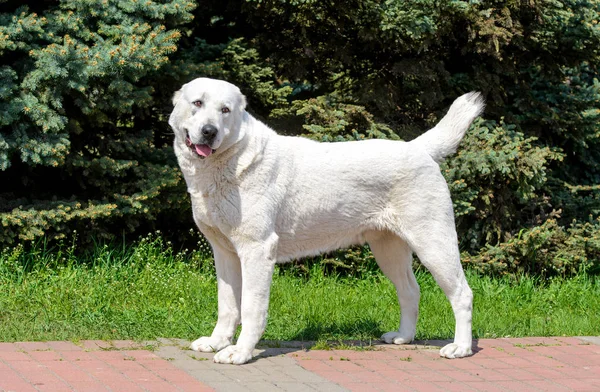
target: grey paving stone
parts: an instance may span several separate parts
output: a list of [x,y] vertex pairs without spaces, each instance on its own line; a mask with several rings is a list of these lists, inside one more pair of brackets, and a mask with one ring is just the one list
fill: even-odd
[[172,339],[166,338],[159,338],[155,340],[162,345],[166,345],[171,346],[169,345],[174,345],[174,343]]
[[184,351],[183,354],[189,358],[196,360],[202,361],[206,361],[208,363],[214,363],[213,359],[215,354],[211,353],[207,353],[192,351]]
[[267,381],[259,381],[257,382],[246,382],[242,385],[245,387],[250,391],[257,392],[280,392],[282,389],[278,387],[272,383]]
[[208,384],[215,389],[215,391],[220,392],[248,392],[248,388],[239,384],[240,383],[230,382],[216,382]]
[[285,374],[289,376],[289,377],[298,381],[305,382],[324,382],[328,381],[318,375],[314,373],[310,372],[299,366],[287,366],[282,369]]
[[200,361],[195,361],[191,359],[174,359],[169,362],[178,368],[179,368],[186,371],[194,371],[200,369],[212,370],[198,363]]
[[594,336],[583,336],[578,338],[582,340],[582,341],[593,344],[600,345],[600,337]]
[[213,383],[218,382],[232,382],[236,383],[237,381],[220,372],[214,370],[198,368],[199,369],[186,370],[188,373],[197,379],[212,386]]
[[316,391],[321,392],[346,392],[349,390],[331,382],[326,382],[324,383],[305,383],[312,388]]
[[[242,382],[247,378],[253,376],[257,376],[256,374],[251,374],[248,370],[244,369],[240,366],[235,366],[231,365],[227,367],[223,366],[219,369],[214,371],[216,371],[232,380],[239,381],[237,382]],[[258,377],[265,379],[265,374],[259,374]]]
[[172,342],[181,347],[185,347],[186,348],[190,346],[191,342],[192,341],[181,339],[174,338],[170,339]]
[[191,358],[187,354],[177,347],[173,346],[160,346],[156,351],[155,349],[155,354],[162,358],[169,359],[177,359],[186,360]]
[[277,387],[282,389],[283,391],[292,392],[299,392],[314,391],[314,389],[310,386],[304,383],[298,382],[279,382],[281,383],[277,383]]
[[296,365],[296,361],[292,358],[285,356],[278,356],[276,357],[270,357],[262,359],[265,360],[273,364],[275,364],[279,366],[289,366]]

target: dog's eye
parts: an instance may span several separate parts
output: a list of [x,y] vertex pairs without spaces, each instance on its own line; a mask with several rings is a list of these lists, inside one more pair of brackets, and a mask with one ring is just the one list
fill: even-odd
[[200,100],[195,100],[197,101],[193,101],[192,104],[197,107],[201,107],[203,104],[204,103]]
[[222,113],[229,113],[230,111],[231,110],[227,107],[223,107],[222,109]]

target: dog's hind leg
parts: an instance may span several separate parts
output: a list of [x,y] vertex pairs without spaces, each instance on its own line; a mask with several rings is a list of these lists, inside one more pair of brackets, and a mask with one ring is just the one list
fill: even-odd
[[461,263],[453,217],[451,213],[441,214],[435,220],[435,209],[431,209],[430,219],[422,221],[412,227],[406,237],[411,247],[422,263],[430,272],[447,297],[452,307],[455,318],[455,333],[454,342],[443,347],[440,351],[441,356],[449,358],[457,358],[472,355],[472,309],[473,295],[464,274]]
[[399,330],[386,333],[381,337],[386,343],[403,344],[410,343],[415,337],[420,295],[420,290],[412,269],[412,252],[407,243],[399,237],[389,232],[378,232],[366,237],[379,266],[383,272],[392,282],[396,289],[401,312],[400,323]]

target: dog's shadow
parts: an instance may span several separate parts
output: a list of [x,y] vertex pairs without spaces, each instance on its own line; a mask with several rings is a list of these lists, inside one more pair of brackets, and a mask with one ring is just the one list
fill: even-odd
[[[380,327],[380,323],[374,320],[365,319],[358,322],[338,324],[324,324],[310,323],[290,339],[285,341],[275,340],[261,340],[256,348],[263,351],[253,357],[252,362],[264,358],[274,357],[296,352],[314,350],[353,350],[372,349],[376,350],[390,348],[401,350],[438,350],[453,341],[452,339],[439,339],[417,340],[407,345],[398,345],[388,344],[379,339],[337,340],[328,340],[327,337],[336,335],[375,336],[381,336],[383,332]],[[478,344],[478,340],[474,338],[472,348],[474,356],[483,349]]]
[[[319,341],[273,341],[265,340],[260,342],[256,348],[262,351],[253,357],[250,363],[265,358],[282,356],[296,352],[307,352],[311,350],[384,350],[387,348],[397,350],[431,350],[436,351],[453,341],[450,338],[445,340],[418,340],[406,345],[398,345],[388,344],[381,340],[371,340],[365,341],[359,340],[323,342]],[[474,357],[483,349],[478,345],[478,341],[474,339],[472,349]]]
[[[290,340],[295,341],[300,341],[313,340],[318,341],[329,340],[328,337],[339,335],[362,336],[380,336],[383,332],[380,327],[380,322],[372,319],[363,319],[358,321],[354,321],[347,323],[331,323],[327,324],[314,322],[309,321],[305,327],[294,335]],[[365,341],[369,339],[361,339]]]
[[[328,351],[351,350],[384,350],[388,349],[397,350],[425,350],[436,351],[447,344],[452,342],[452,340],[419,340],[407,345],[397,345],[389,344],[377,339],[370,339],[368,340],[361,340],[327,341],[321,340],[317,341],[307,340],[263,340],[259,342],[254,352],[254,356],[249,363],[254,363],[260,359],[283,356],[294,353],[306,353],[312,350],[324,350]],[[200,353],[189,349],[189,341],[181,339],[171,339],[167,340],[163,339],[158,346],[157,353],[160,357],[174,359],[173,350],[180,352],[183,350],[183,356],[202,361],[211,361],[214,353]],[[483,350],[478,344],[478,340],[473,340],[473,353],[474,355]]]

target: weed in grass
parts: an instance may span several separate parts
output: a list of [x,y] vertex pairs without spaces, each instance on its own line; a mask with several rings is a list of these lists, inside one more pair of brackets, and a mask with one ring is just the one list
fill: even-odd
[[146,344],[142,346],[141,345],[140,349],[143,350],[154,352],[155,351],[158,349],[158,345],[156,344]]
[[310,348],[313,350],[324,350],[328,351],[332,350],[332,348],[328,341],[319,341],[315,342],[315,344]]
[[366,345],[359,341],[354,344],[353,343],[349,344],[345,342],[341,341],[336,342],[322,341],[317,341],[314,345],[309,348],[312,350],[323,350],[327,351],[334,350],[341,350],[364,351],[374,351],[378,349],[370,344]]
[[539,342],[541,343],[529,344],[523,344],[517,343],[513,345],[513,346],[527,349],[533,347],[545,347],[558,346],[562,345],[558,343],[555,344],[543,343]]

